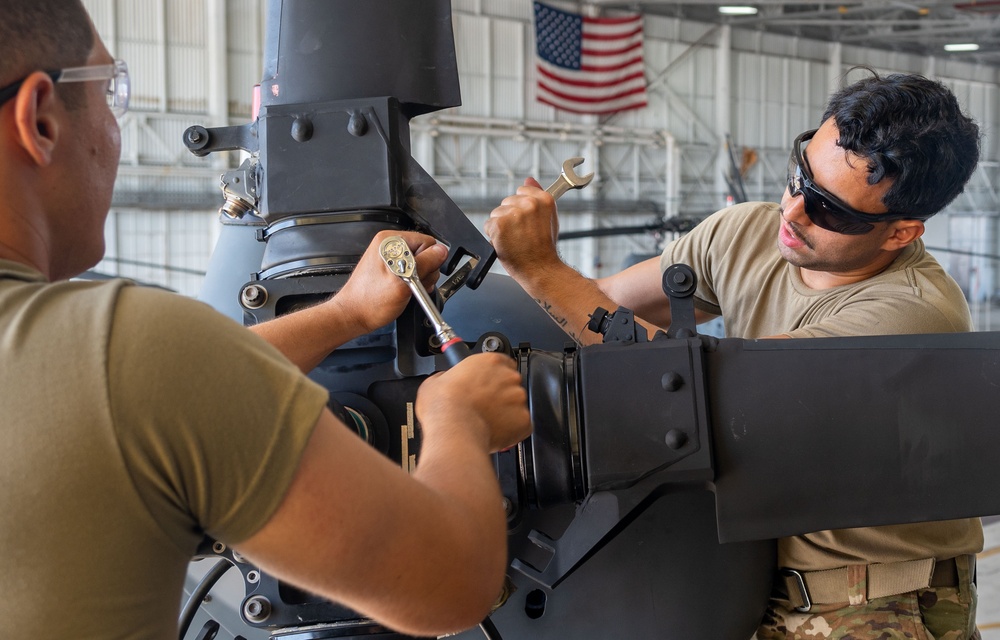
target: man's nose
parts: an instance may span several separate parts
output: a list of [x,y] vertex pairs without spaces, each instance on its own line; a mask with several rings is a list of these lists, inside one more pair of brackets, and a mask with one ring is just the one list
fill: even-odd
[[801,225],[807,225],[812,223],[805,211],[805,198],[800,192],[796,195],[792,195],[787,189],[782,204],[782,215],[785,220]]

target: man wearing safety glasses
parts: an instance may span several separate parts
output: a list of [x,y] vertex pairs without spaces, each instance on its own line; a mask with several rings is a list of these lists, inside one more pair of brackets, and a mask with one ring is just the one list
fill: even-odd
[[[185,569],[206,533],[284,581],[336,601],[410,635],[435,636],[474,626],[486,615],[502,588],[507,560],[506,518],[490,453],[512,446],[531,433],[525,393],[512,361],[498,354],[477,354],[421,384],[413,410],[423,429],[418,468],[408,474],[346,428],[327,407],[329,393],[304,375],[334,348],[395,320],[411,298],[408,286],[384,267],[378,234],[343,288],[328,301],[247,330],[195,300],[118,280],[91,282],[69,280],[100,262],[120,151],[119,118],[129,105],[128,69],[105,50],[80,0],[5,0],[0,27],[0,365],[0,539],[4,584],[0,601],[1,637],[29,634],[46,638],[176,638]],[[424,285],[433,285],[448,251],[423,234],[403,232]]]
[[[880,78],[875,73],[833,94],[817,129],[804,132],[793,140],[787,171],[787,186],[779,203],[744,203],[717,212],[665,249],[663,255],[596,282],[585,278],[560,260],[555,245],[555,202],[530,178],[494,210],[484,226],[505,269],[580,343],[597,343],[601,336],[584,330],[595,307],[633,309],[650,331],[670,325],[670,310],[661,287],[661,271],[676,262],[690,265],[699,277],[695,303],[698,322],[722,315],[729,338],[788,338],[957,332],[972,330],[969,308],[959,287],[923,248],[924,221],[945,207],[963,190],[979,159],[979,131],[944,85],[919,76],[896,75]],[[778,541],[778,560],[789,577],[779,584],[758,632],[757,639],[875,638],[979,638],[975,625],[974,555],[983,548],[982,528],[978,518],[953,521],[818,532]]]

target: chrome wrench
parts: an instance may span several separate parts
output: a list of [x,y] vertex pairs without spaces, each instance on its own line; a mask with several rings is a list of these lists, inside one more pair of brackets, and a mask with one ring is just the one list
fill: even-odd
[[581,189],[587,186],[592,180],[594,176],[593,172],[584,176],[578,176],[573,169],[584,162],[584,158],[580,157],[574,157],[564,161],[559,178],[550,186],[546,189],[556,200],[567,191],[571,189]]
[[432,299],[417,276],[415,258],[405,241],[400,236],[390,236],[380,243],[380,255],[391,272],[402,279],[409,287],[414,297],[423,310],[434,329],[434,336],[449,364],[453,366],[472,353],[465,343],[444,320]]

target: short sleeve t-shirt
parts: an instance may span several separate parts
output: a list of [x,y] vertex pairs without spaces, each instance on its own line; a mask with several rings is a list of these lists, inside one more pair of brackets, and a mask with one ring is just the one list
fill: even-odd
[[803,283],[798,268],[783,260],[776,246],[780,219],[776,203],[746,203],[722,210],[703,221],[692,232],[668,245],[661,258],[661,270],[676,262],[691,265],[699,279],[695,303],[702,310],[724,317],[728,336],[751,339],[782,334],[797,338],[956,332],[972,330],[970,313],[959,286],[925,250],[921,239],[908,246],[884,272],[862,282],[823,290],[812,290]]
[[[5,595],[0,612],[8,628],[32,628],[44,619],[45,633],[53,637],[175,639],[179,596],[190,557],[205,534],[232,544],[245,540],[265,524],[287,491],[302,451],[329,396],[269,344],[204,304],[162,291],[129,285],[126,281],[46,283],[39,273],[12,262],[0,261],[0,402],[5,446],[0,451],[0,545],[5,551]],[[64,602],[74,602],[74,616],[65,616]]]

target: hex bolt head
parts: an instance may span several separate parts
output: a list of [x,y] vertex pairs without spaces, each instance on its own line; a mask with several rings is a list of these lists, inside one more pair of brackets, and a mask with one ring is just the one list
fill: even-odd
[[240,297],[241,303],[245,308],[252,309],[263,307],[267,300],[267,290],[261,286],[256,284],[252,284],[245,287],[242,291]]
[[271,602],[265,597],[257,595],[250,598],[244,603],[243,609],[243,613],[247,620],[254,623],[259,623],[264,621],[270,616],[271,610]]

